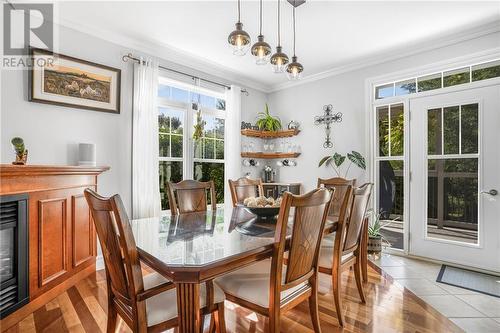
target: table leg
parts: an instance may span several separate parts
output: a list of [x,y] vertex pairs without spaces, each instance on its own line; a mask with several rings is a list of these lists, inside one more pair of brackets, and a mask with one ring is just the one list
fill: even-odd
[[363,222],[362,236],[361,241],[361,252],[360,256],[361,262],[361,270],[363,282],[368,282],[368,276],[367,271],[368,261],[367,257],[368,253],[367,251],[368,235],[368,222],[369,222],[368,218],[365,218]]
[[178,313],[179,319],[178,318],[179,326],[179,332],[184,333],[200,333],[202,329],[201,324],[200,301],[200,285],[195,283],[176,283]]

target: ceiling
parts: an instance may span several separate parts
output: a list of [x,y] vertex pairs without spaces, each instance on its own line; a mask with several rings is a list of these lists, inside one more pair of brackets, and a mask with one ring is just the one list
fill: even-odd
[[[493,22],[500,22],[500,2],[458,1],[437,2],[405,1],[362,2],[358,1],[308,1],[297,9],[297,56],[305,68],[304,79],[332,69],[366,61],[375,57],[400,53],[423,42],[448,36]],[[89,32],[118,35],[141,43],[165,47],[186,57],[192,56],[194,61],[235,73],[264,87],[274,87],[287,81],[286,76],[272,73],[269,66],[256,66],[250,53],[243,57],[233,56],[227,42],[227,34],[233,30],[236,19],[236,1],[123,1],[101,2],[76,1],[59,3],[59,16],[64,24],[71,24]],[[258,33],[258,1],[242,1],[242,23],[254,42]],[[276,0],[264,2],[264,35],[273,48],[276,44]],[[285,52],[290,56],[292,48],[291,19],[292,7],[282,0],[282,44]]]

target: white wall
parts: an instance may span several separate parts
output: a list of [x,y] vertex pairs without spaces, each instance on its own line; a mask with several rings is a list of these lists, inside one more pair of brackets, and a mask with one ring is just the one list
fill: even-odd
[[[75,165],[77,161],[77,143],[82,142],[96,143],[97,149],[97,164],[110,166],[111,170],[99,177],[99,192],[105,195],[119,193],[128,209],[131,205],[131,150],[133,67],[131,62],[125,63],[121,60],[122,55],[131,52],[136,55],[140,55],[141,51],[133,50],[62,26],[59,28],[60,46],[59,53],[75,57],[121,69],[121,111],[119,115],[101,112],[28,102],[28,71],[1,70],[1,125],[1,163],[11,163],[15,157],[10,144],[11,137],[18,136],[23,138],[29,153],[28,164],[44,164]],[[243,120],[251,119],[256,109],[265,102],[266,94],[249,88],[249,96],[242,95]],[[160,61],[164,66],[187,71],[196,75],[201,74],[166,61]],[[221,79],[206,75],[201,75],[210,79],[225,82]]]
[[[418,67],[498,47],[500,46],[500,33],[495,33],[472,40],[381,64],[364,68],[274,92],[268,95],[271,112],[278,115],[286,125],[292,118],[300,122],[302,132],[294,140],[302,147],[302,154],[297,160],[299,166],[280,169],[280,178],[284,181],[291,181],[302,180],[305,190],[310,190],[315,187],[318,177],[334,177],[334,171],[325,167],[318,168],[318,161],[324,156],[336,151],[343,153],[353,150],[357,150],[366,156],[366,124],[367,120],[365,102],[365,80],[369,78]],[[323,114],[323,108],[324,104],[332,104],[335,112],[343,112],[343,123],[332,125],[334,149],[323,149],[323,144],[325,135],[324,126],[314,126],[314,116]],[[350,176],[364,178],[364,173],[353,166]]]

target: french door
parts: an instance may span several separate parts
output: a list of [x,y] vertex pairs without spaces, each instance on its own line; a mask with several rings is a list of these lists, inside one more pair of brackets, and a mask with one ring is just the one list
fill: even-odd
[[409,204],[409,236],[408,253],[415,255],[500,272],[500,195],[496,195],[500,187],[500,85],[495,85],[461,91],[409,99],[410,118],[409,133],[409,163],[410,167]]

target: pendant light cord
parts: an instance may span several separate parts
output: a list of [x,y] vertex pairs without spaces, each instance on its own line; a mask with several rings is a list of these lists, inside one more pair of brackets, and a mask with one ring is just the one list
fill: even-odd
[[295,57],[296,55],[296,31],[295,14],[295,7],[293,7],[293,51]]
[[240,6],[240,0],[238,0],[237,4],[238,12],[238,23],[240,23],[240,18],[241,20],[240,13],[240,9],[241,11]]
[[260,0],[260,35],[262,35],[262,25],[263,23],[262,24],[263,18],[263,7],[262,9],[263,4],[263,0]]
[[277,11],[278,15],[277,19],[278,25],[278,46],[281,46],[280,39],[280,0],[278,0],[278,9]]

